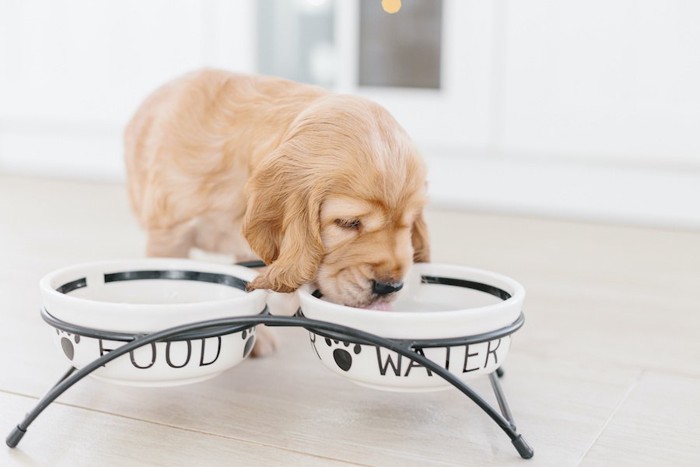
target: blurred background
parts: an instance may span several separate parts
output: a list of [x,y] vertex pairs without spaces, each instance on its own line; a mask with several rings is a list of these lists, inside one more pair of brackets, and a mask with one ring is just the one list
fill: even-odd
[[688,229],[700,229],[700,4],[692,0],[594,0],[584,1],[528,0],[214,0],[0,0],[0,173],[123,181],[121,129],[144,97],[162,82],[198,67],[213,66],[243,72],[277,75],[371,98],[386,106],[413,137],[429,164],[431,201],[435,205],[467,210]]

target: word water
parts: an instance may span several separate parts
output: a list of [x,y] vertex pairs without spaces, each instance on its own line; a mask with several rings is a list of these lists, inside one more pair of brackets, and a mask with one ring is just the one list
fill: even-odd
[[[349,372],[353,367],[353,363],[361,359],[363,368],[375,366],[377,373],[382,376],[403,378],[419,374],[430,377],[434,374],[432,370],[413,360],[395,352],[378,346],[364,345],[328,338],[318,339],[315,334],[310,333],[312,347],[319,358],[323,360],[322,355],[326,356],[330,351],[330,356],[337,367],[344,372]],[[414,352],[429,359],[452,373],[463,374],[482,370],[491,371],[496,368],[505,357],[510,343],[510,336],[485,342],[456,346],[432,348],[414,348]]]
[[[486,342],[457,346],[425,349],[417,347],[413,349],[416,353],[433,361],[452,373],[469,373],[480,370],[486,370],[499,366],[499,354],[502,359],[507,351],[506,337],[493,340]],[[419,363],[394,352],[375,346],[377,368],[381,376],[392,375],[398,377],[408,377],[418,368],[429,376],[433,376],[433,372]]]

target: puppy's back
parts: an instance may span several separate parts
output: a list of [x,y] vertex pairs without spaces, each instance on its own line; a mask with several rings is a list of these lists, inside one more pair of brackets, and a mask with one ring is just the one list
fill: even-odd
[[243,187],[248,176],[251,162],[264,156],[277,146],[291,122],[310,102],[325,94],[322,89],[275,78],[240,75],[220,70],[206,69],[188,74],[163,85],[144,101],[126,127],[124,140],[129,195],[133,210],[141,224],[148,229],[165,228],[191,220],[207,212],[223,211],[242,216],[244,210]]

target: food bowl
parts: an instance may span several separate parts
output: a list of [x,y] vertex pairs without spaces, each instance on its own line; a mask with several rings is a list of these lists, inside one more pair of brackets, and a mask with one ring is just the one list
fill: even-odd
[[[174,326],[220,318],[261,314],[265,307],[266,292],[262,290],[246,292],[246,284],[258,274],[249,268],[177,259],[142,259],[88,263],[57,270],[40,279],[40,287],[45,315],[54,328],[52,332],[56,345],[71,365],[80,368],[141,334],[163,330]],[[213,377],[234,366],[248,356],[255,342],[255,327],[239,331],[209,330],[164,342],[157,342],[137,349],[114,360],[92,374],[97,378],[111,382],[139,386],[166,386],[192,383]],[[68,323],[72,332],[57,323]]]
[[[389,312],[348,307],[324,301],[313,287],[306,286],[298,291],[302,314],[307,318],[330,322],[364,331],[382,337],[415,343],[413,349],[444,368],[463,381],[495,371],[505,361],[510,345],[510,332],[497,332],[509,328],[520,319],[525,292],[519,283],[505,276],[482,270],[458,266],[424,263],[413,265],[406,278],[405,284]],[[433,372],[406,357],[382,347],[356,341],[338,334],[310,331],[311,343],[316,355],[327,367],[359,384],[380,389],[400,391],[431,391],[450,387],[449,383]]]

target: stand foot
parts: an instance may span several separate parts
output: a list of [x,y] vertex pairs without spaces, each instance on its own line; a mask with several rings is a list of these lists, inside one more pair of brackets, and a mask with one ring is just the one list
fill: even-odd
[[512,439],[512,443],[515,447],[518,452],[523,459],[529,459],[533,457],[534,451],[528,444],[522,436],[523,435],[518,435],[517,437]]
[[497,378],[502,378],[504,375],[504,371],[503,369],[499,367],[500,368],[496,369],[496,375],[499,377]]
[[6,438],[6,442],[7,446],[11,448],[15,448],[21,440],[26,433],[26,431],[21,429],[19,426],[16,426]]

